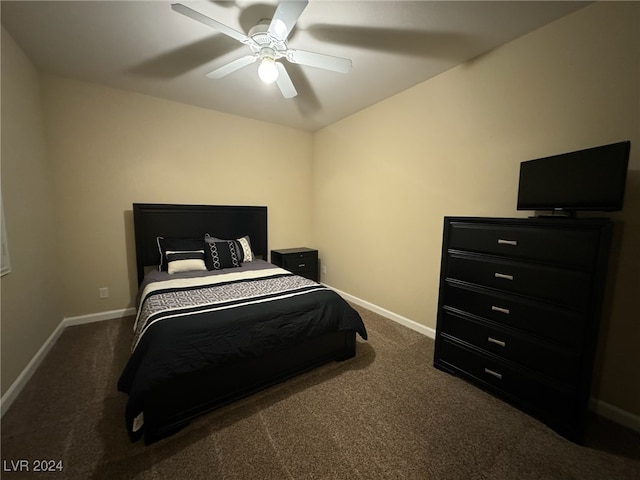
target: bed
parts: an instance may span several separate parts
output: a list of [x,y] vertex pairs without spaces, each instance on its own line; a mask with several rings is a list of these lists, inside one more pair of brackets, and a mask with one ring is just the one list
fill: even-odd
[[267,262],[267,207],[146,204],[135,203],[133,209],[138,282],[140,289],[131,355],[119,379],[118,389],[128,395],[125,419],[130,438],[134,441],[143,438],[149,444],[175,433],[200,415],[328,362],[345,360],[355,355],[356,333],[366,340],[366,330],[358,313],[336,293],[316,282],[295,275]]

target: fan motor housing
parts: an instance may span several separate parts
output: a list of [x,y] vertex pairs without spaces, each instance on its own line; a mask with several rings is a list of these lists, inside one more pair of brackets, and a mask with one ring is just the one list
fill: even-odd
[[251,49],[256,53],[263,51],[265,47],[270,48],[276,53],[275,57],[282,57],[287,48],[286,40],[279,40],[270,34],[268,31],[271,20],[266,18],[261,20],[249,30],[248,35],[255,43],[255,45],[251,45]]

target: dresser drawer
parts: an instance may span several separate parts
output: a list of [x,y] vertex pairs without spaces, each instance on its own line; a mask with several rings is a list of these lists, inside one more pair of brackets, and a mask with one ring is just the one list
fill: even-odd
[[301,254],[290,255],[284,256],[282,264],[284,268],[290,271],[309,271],[317,268],[317,254],[313,253],[299,253]]
[[548,227],[509,226],[493,225],[478,223],[464,223],[452,222],[450,226],[448,248],[453,249],[463,250],[522,259],[529,259],[577,268],[591,269],[597,253],[599,232],[593,229],[572,229]]
[[459,314],[444,310],[441,315],[441,332],[454,337],[462,341],[548,376],[564,381],[574,381],[575,374],[579,361],[578,354],[526,335],[520,334],[509,329],[499,328]]
[[527,296],[533,298],[547,301],[577,309],[584,309],[588,302],[588,295],[591,285],[591,276],[586,273],[549,267],[531,263],[505,260],[479,255],[450,254],[447,264],[447,278]]
[[453,308],[486,319],[503,324],[509,327],[545,338],[563,345],[570,349],[579,350],[583,342],[586,320],[584,314],[550,305],[546,303],[531,301],[519,296],[500,293],[489,289],[466,287],[447,282],[444,287],[442,305],[446,308]]
[[318,271],[317,263],[317,259],[313,258],[302,258],[298,259],[286,259],[283,263],[283,268],[295,274],[317,281]]
[[436,366],[461,373],[478,383],[502,394],[507,398],[530,410],[548,419],[549,417],[565,421],[576,414],[573,403],[575,392],[573,388],[559,383],[544,380],[543,377],[531,374],[526,371],[492,356],[467,348],[452,341],[445,337],[441,337],[439,345],[439,357]]

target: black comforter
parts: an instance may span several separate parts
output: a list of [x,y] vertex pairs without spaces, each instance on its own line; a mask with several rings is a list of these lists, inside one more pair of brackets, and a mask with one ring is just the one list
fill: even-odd
[[129,395],[126,413],[127,424],[131,435],[141,428],[144,397],[157,386],[180,376],[206,368],[221,365],[241,359],[258,357],[293,345],[297,342],[329,332],[350,330],[358,332],[363,339],[368,337],[360,316],[339,295],[317,283],[275,267],[262,270],[156,282],[147,285],[141,297],[131,356],[119,380],[118,389]]

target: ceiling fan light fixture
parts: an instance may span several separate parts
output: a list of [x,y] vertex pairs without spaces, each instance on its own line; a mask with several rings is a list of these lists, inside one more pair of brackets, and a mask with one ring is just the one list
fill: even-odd
[[278,70],[275,63],[274,59],[269,57],[264,57],[261,61],[258,67],[258,76],[263,82],[268,84],[276,81],[278,77]]
[[212,79],[219,79],[253,63],[258,61],[258,75],[263,83],[276,83],[284,98],[293,98],[298,94],[284,65],[285,61],[290,63],[313,67],[340,73],[348,73],[353,66],[350,59],[301,50],[296,50],[289,48],[287,41],[301,14],[308,4],[310,0],[280,0],[272,18],[263,18],[249,30],[247,35],[179,3],[174,4],[170,7],[175,11],[214,29],[236,40],[249,47],[252,53],[236,59],[209,72],[206,76]]

